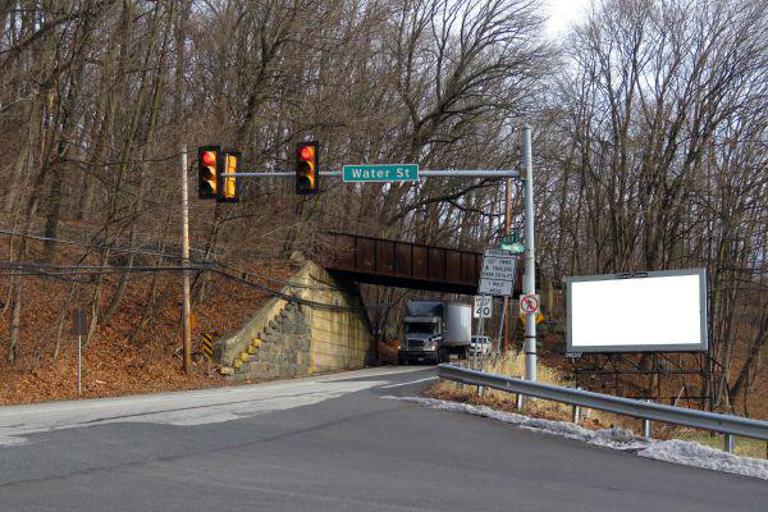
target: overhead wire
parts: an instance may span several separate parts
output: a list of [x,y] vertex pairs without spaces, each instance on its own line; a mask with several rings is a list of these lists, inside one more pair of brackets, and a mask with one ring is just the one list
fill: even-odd
[[[140,249],[121,247],[116,247],[104,244],[98,244],[64,239],[56,237],[48,237],[40,235],[36,235],[0,228],[0,235],[14,236],[41,241],[50,241],[63,244],[98,249],[108,249],[115,253],[125,254],[129,253],[180,259],[181,253],[153,251]],[[189,251],[193,251],[205,254],[207,250],[191,247]]]
[[370,308],[381,307],[388,305],[371,305],[359,307],[344,306],[305,299],[293,294],[286,293],[216,268],[218,265],[214,262],[202,264],[191,264],[187,266],[137,266],[125,267],[90,265],[51,265],[35,263],[0,262],[0,274],[8,276],[34,276],[47,277],[72,282],[88,284],[88,281],[73,279],[74,276],[87,276],[116,273],[165,272],[178,272],[187,270],[208,271],[213,273],[256,289],[268,295],[285,300],[289,302],[314,308],[345,312],[360,312]]

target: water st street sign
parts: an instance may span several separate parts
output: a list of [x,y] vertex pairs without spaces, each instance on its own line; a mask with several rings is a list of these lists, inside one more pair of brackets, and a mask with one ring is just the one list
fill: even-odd
[[364,164],[359,165],[343,165],[343,182],[394,182],[417,181],[419,177],[419,168],[418,164]]

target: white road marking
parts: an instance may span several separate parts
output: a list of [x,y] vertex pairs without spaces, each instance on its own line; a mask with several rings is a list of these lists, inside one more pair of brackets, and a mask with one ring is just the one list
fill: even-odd
[[399,383],[382,386],[382,389],[389,389],[404,386],[412,385],[433,380],[437,380],[439,378],[436,376],[429,377],[420,379],[413,381],[403,383]]

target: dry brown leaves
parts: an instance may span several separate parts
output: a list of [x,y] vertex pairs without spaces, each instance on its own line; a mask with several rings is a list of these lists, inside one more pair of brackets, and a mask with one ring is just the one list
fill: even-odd
[[[190,389],[224,385],[226,381],[218,375],[202,355],[200,345],[203,332],[209,332],[216,338],[238,329],[249,311],[257,310],[269,297],[257,289],[220,276],[210,276],[204,302],[192,308],[198,322],[193,331],[193,365],[190,374],[183,373],[181,353],[181,275],[175,274],[160,274],[157,300],[153,319],[138,335],[132,336],[144,313],[152,284],[152,275],[132,278],[119,309],[106,326],[102,326],[83,351],[83,397],[89,398]],[[19,352],[15,365],[7,362],[10,307],[0,319],[0,370],[3,376],[0,382],[0,404],[4,405],[76,398],[77,352],[77,337],[71,334],[71,312],[74,302],[67,307],[67,316],[56,356],[56,321],[66,300],[70,284],[48,278],[24,277],[24,298]],[[101,298],[102,312],[106,307],[116,287],[116,277],[107,281]],[[270,268],[272,278],[283,279],[291,273],[287,267]],[[7,298],[9,279],[3,276],[0,280],[0,301]],[[86,285],[78,296],[83,305],[93,291],[92,285]],[[258,274],[259,268],[246,270]]]

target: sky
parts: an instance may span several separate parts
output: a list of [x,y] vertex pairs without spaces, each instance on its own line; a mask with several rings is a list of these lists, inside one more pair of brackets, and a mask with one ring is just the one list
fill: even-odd
[[550,17],[548,24],[548,28],[552,36],[557,36],[566,31],[571,23],[580,21],[584,16],[592,0],[545,0],[549,12],[545,13]]

